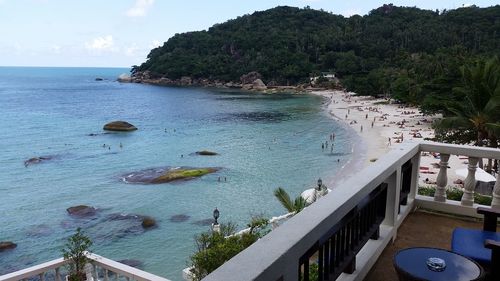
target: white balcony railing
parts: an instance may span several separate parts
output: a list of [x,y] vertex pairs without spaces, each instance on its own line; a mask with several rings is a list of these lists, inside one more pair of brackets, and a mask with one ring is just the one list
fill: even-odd
[[[91,267],[89,272],[87,272],[87,280],[102,280],[106,281],[111,280],[125,280],[129,281],[133,280],[142,281],[169,281],[169,280],[155,275],[126,265],[106,258],[95,254],[89,253],[87,256],[90,260]],[[34,278],[38,277],[39,281],[50,280],[60,281],[65,280],[65,271],[64,267],[68,262],[61,258],[58,259],[47,262],[15,272],[0,276],[0,281],[14,281]]]
[[[318,272],[327,280],[363,280],[384,249],[390,241],[396,238],[398,229],[408,214],[417,206],[461,215],[476,216],[475,208],[479,205],[473,203],[476,165],[479,158],[500,159],[500,150],[496,149],[443,144],[423,141],[415,143],[405,143],[382,157],[375,163],[361,170],[352,177],[337,184],[340,188],[336,188],[326,196],[290,219],[285,223],[230,260],[202,280],[209,281],[234,280],[257,280],[268,281],[309,280],[309,261],[313,255],[318,264]],[[461,202],[447,200],[444,195],[447,182],[448,159],[450,155],[468,156],[468,166],[469,174],[465,180],[463,196]],[[435,197],[417,196],[421,152],[440,153],[440,160]],[[493,205],[500,208],[500,182],[498,174],[493,193]],[[384,204],[381,222],[376,233],[371,228],[380,209],[380,201]],[[383,194],[385,200],[375,199]],[[369,240],[362,236],[371,235]]]

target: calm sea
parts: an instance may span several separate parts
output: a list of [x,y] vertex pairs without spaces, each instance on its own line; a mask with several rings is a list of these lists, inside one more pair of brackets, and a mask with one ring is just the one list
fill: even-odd
[[[194,235],[207,230],[206,220],[211,218],[213,209],[217,207],[221,214],[219,222],[236,222],[242,229],[252,215],[263,214],[269,217],[286,213],[272,194],[275,188],[284,187],[293,196],[314,185],[319,177],[330,181],[352,157],[353,132],[331,120],[322,107],[323,100],[316,96],[291,94],[267,95],[228,90],[164,87],[139,84],[123,84],[116,82],[116,77],[129,70],[116,68],[28,68],[0,67],[0,215],[0,241],[13,241],[19,245],[16,249],[0,253],[0,275],[59,257],[65,240],[80,225],[94,241],[93,252],[116,260],[131,259],[141,261],[144,270],[175,280],[181,280],[181,273],[194,249]],[[123,182],[122,177],[131,172],[165,166],[221,167],[220,172],[187,182],[153,185],[134,185]],[[80,203],[100,208],[96,216],[83,219],[71,218],[65,209]],[[129,133],[103,133],[103,124],[115,120],[126,120],[140,129]],[[133,215],[153,216],[158,222],[157,228],[144,232]],[[321,143],[327,140],[333,131],[337,135],[334,153],[321,149]],[[45,155],[49,160],[25,168],[24,160]],[[190,153],[205,149],[218,152],[219,156],[195,156]]]

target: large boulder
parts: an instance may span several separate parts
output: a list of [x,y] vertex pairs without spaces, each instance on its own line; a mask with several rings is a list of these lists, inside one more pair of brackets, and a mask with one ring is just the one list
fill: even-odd
[[90,206],[84,205],[79,205],[77,206],[73,206],[67,209],[68,214],[72,216],[79,217],[86,217],[93,216],[96,214],[97,210],[96,208]]
[[142,227],[146,229],[151,228],[156,226],[156,222],[154,218],[148,216],[144,216],[146,217],[143,217],[141,225],[142,225]]
[[263,78],[261,77],[263,76],[259,73],[255,71],[251,71],[253,72],[250,72],[241,76],[240,78],[241,84],[252,84],[255,80]]
[[156,184],[169,182],[173,181],[184,180],[189,180],[194,179],[201,176],[218,171],[221,168],[210,168],[212,167],[204,168],[180,167],[161,167],[159,168],[152,168],[144,170],[129,173],[122,176],[122,180],[127,183],[138,184]]
[[18,245],[10,241],[0,241],[0,252],[16,248],[17,246]]
[[121,74],[117,79],[118,82],[127,83],[132,81],[132,79],[130,75],[123,73],[125,74]]
[[114,131],[130,131],[137,130],[137,128],[133,125],[125,121],[114,121],[104,125],[103,129],[105,130]]
[[266,86],[261,79],[257,79],[252,82],[252,89],[259,91],[266,90],[267,88]]

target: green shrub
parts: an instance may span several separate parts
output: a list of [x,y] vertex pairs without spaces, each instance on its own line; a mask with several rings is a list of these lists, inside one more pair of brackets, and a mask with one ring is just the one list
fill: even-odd
[[[463,195],[463,190],[459,189],[460,188],[451,187],[453,188],[448,188],[446,189],[446,193],[447,199],[455,201],[461,201],[461,199]],[[474,193],[474,203],[489,206],[491,205],[492,197],[493,196],[482,195],[478,193]],[[418,194],[420,195],[433,197],[435,193],[436,188],[432,186],[420,186],[418,190]]]
[[197,251],[190,259],[192,267],[191,272],[195,280],[200,280],[209,274],[230,259],[248,247],[269,232],[267,228],[268,224],[268,220],[260,216],[253,218],[248,225],[249,231],[240,235],[234,235],[236,231],[236,225],[231,223],[220,225],[221,229],[220,232],[207,231],[195,237],[195,241],[197,246]]

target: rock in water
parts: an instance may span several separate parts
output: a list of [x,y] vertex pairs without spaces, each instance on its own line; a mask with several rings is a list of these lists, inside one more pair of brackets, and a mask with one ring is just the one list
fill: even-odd
[[67,209],[68,214],[78,217],[87,217],[92,216],[96,214],[97,209],[93,207],[84,205],[77,205],[79,206],[74,206]]
[[156,220],[151,217],[145,216],[147,217],[144,217],[141,224],[143,228],[148,229],[146,228],[150,228],[156,226]]
[[96,80],[94,81],[103,81],[103,78],[98,77],[94,79]]
[[17,247],[17,244],[14,243],[10,241],[0,241],[0,252],[7,250],[13,249]]
[[189,220],[190,216],[188,215],[182,214],[178,214],[180,215],[174,215],[170,217],[170,221],[173,222],[185,222],[185,221]]
[[114,122],[107,123],[103,128],[104,130],[115,131],[130,131],[137,130],[137,128],[133,125],[125,121],[112,121]]
[[50,156],[41,156],[39,157],[34,157],[29,159],[25,161],[24,162],[25,167],[28,167],[29,165],[41,163],[43,161],[50,160],[54,157]]
[[197,151],[196,153],[197,155],[210,156],[218,155],[218,153],[210,151],[204,150],[200,151]]
[[177,180],[190,179],[196,178],[211,173],[215,172],[219,169],[213,168],[201,168],[199,169],[182,169],[170,170],[152,180],[151,183],[156,183],[154,184],[169,182]]

